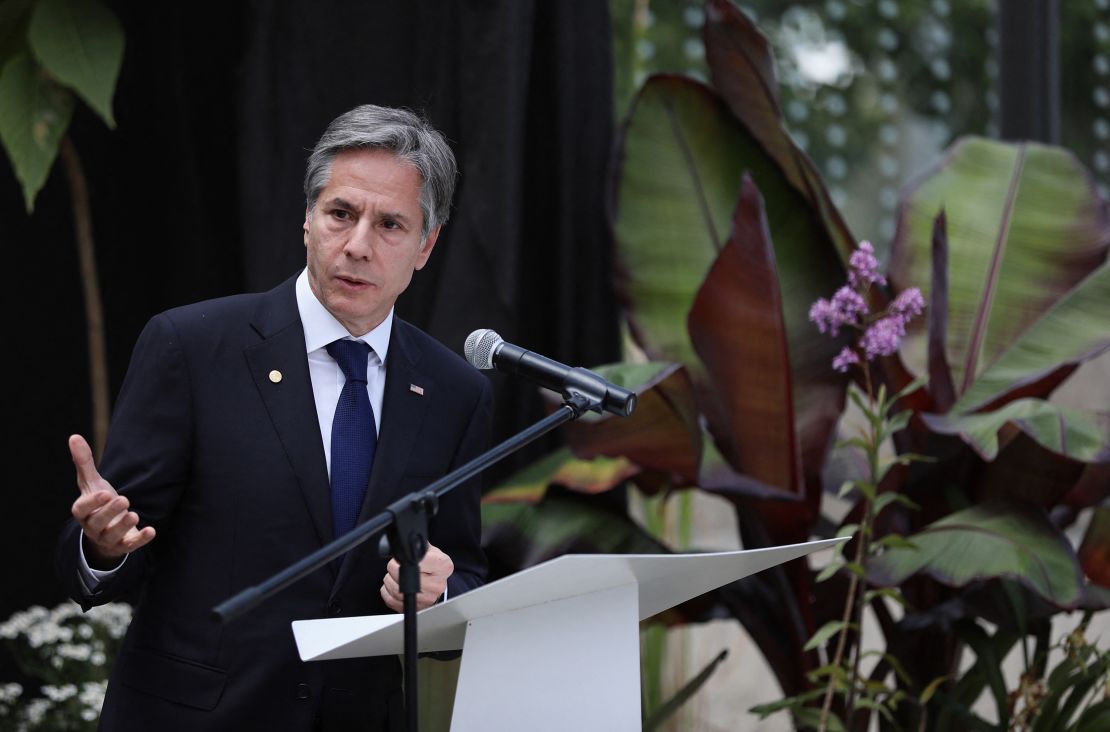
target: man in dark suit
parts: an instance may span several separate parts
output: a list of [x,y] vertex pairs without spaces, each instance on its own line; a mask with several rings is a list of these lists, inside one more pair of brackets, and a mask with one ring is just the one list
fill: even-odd
[[[138,597],[135,616],[112,673],[101,719],[102,730],[397,729],[402,724],[399,665],[395,657],[302,664],[288,624],[295,619],[400,611],[396,561],[381,559],[370,542],[297,583],[239,621],[220,627],[208,615],[214,604],[282,569],[408,492],[421,487],[480,453],[487,444],[492,403],[488,381],[456,355],[393,314],[394,301],[428,260],[449,210],[456,174],[454,157],[439,133],[409,112],[364,105],[331,123],[310,158],[305,180],[307,269],[268,293],[222,298],[171,310],[154,317],[139,337],[117,405],[99,473],[83,437],[69,438],[80,492],[58,550],[59,573],[75,600],[87,607],[125,597]],[[431,547],[423,564],[419,608],[481,584],[487,566],[480,547],[479,486],[472,481],[445,497],[430,528]]]

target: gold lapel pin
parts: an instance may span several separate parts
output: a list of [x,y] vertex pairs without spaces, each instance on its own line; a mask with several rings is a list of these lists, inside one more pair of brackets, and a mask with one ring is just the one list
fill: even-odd
[[415,384],[410,384],[410,391],[418,395],[423,396],[424,394],[424,388]]
[[271,382],[276,384],[282,380],[283,376],[280,371],[275,369],[270,371],[268,375]]

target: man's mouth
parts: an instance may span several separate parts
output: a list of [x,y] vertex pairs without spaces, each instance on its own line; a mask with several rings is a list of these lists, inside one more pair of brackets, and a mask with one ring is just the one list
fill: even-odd
[[346,286],[356,289],[362,289],[368,287],[370,283],[362,279],[356,277],[345,275],[336,275],[336,279]]

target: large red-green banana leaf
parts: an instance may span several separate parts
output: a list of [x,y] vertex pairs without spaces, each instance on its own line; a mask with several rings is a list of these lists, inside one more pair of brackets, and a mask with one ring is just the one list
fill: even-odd
[[[901,210],[889,275],[895,288],[929,287],[930,249],[934,216],[943,208],[947,219],[948,260],[947,264],[948,312],[945,345],[958,400],[952,411],[967,412],[995,402],[1021,387],[1023,396],[1045,396],[1059,381],[1056,372],[1104,350],[1110,342],[1107,314],[1110,303],[1110,282],[1103,273],[1083,281],[1105,261],[1110,238],[1110,217],[1085,168],[1066,150],[1028,143],[1010,144],[965,137],[950,150],[943,161],[908,193]],[[1067,328],[1058,327],[1066,316]],[[1050,315],[1055,305],[1063,310]]]
[[934,522],[909,538],[914,548],[891,548],[869,563],[869,578],[877,584],[892,587],[920,571],[949,586],[961,587],[973,581],[998,577],[1012,577],[1059,608],[1075,608],[1082,598],[1083,580],[1078,560],[1067,539],[1048,519],[1043,512],[1025,505],[990,502],[959,511]]
[[[831,295],[844,279],[843,268],[823,224],[804,196],[791,185],[776,162],[706,86],[682,77],[658,76],[648,80],[633,106],[624,131],[617,172],[615,230],[621,269],[618,284],[628,306],[628,321],[641,346],[653,359],[677,361],[687,365],[700,397],[707,395],[707,376],[687,333],[687,316],[709,271],[727,242],[742,177],[747,172],[763,195],[778,272],[794,399],[795,429],[799,431],[806,476],[817,476],[831,429],[843,402],[842,381],[829,366],[841,344],[818,336],[808,317],[809,305],[819,297]],[[782,349],[782,343],[748,340],[751,349]],[[703,410],[712,414],[714,404],[702,401]],[[784,490],[795,490],[795,485],[777,485]]]
[[706,4],[706,17],[703,34],[712,84],[737,119],[741,120],[754,137],[778,164],[789,183],[802,194],[819,217],[844,261],[855,246],[855,242],[827,190],[813,162],[794,142],[783,124],[774,59],[770,42],[748,16],[728,0],[710,0]]

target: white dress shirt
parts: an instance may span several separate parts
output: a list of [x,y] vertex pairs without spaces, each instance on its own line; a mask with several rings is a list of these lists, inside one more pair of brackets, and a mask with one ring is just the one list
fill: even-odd
[[[392,307],[381,324],[364,335],[354,339],[346,329],[323,305],[311,290],[306,269],[298,277],[295,284],[296,301],[303,329],[311,383],[329,477],[330,475],[332,422],[340,394],[345,383],[345,377],[337,362],[327,353],[326,346],[338,339],[360,340],[371,347],[368,357],[367,390],[374,414],[376,431],[380,431],[385,379],[385,361],[387,357],[394,315]],[[79,569],[86,587],[90,592],[105,578],[117,571],[126,560],[126,555],[114,569],[98,570],[90,567],[84,554],[82,540],[79,544]]]

